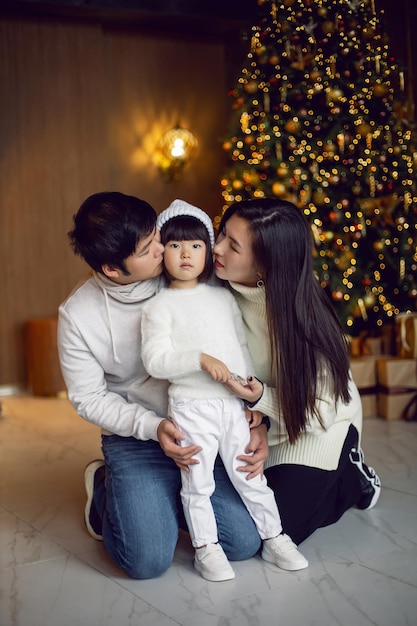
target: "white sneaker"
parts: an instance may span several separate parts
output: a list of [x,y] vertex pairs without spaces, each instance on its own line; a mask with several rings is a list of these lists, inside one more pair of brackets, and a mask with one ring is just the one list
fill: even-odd
[[276,565],[282,569],[292,571],[300,570],[308,567],[308,562],[302,554],[298,551],[297,547],[287,534],[283,533],[274,538],[265,540],[263,542],[262,558],[267,561]]
[[211,581],[223,581],[235,578],[235,573],[230,564],[221,546],[217,543],[215,544],[208,544],[204,547],[196,549],[195,552],[194,566],[204,579]]

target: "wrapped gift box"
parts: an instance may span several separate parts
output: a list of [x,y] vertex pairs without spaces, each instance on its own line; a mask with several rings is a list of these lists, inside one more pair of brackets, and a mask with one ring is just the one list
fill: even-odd
[[376,362],[376,357],[373,356],[365,357],[350,358],[352,377],[358,388],[361,397],[363,413],[363,418],[374,417],[377,415],[377,385]]
[[404,359],[397,357],[388,359],[378,359],[376,363],[377,379],[378,383],[377,412],[378,416],[389,420],[401,418],[406,407],[417,394],[417,359]]
[[417,312],[410,312],[408,313],[401,313],[396,316],[396,351],[397,355],[403,358],[417,359]]

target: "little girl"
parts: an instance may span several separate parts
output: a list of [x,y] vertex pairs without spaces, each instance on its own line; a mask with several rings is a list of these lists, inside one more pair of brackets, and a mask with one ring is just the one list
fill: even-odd
[[[249,426],[243,401],[230,393],[224,385],[234,372],[242,376],[245,383],[252,370],[241,314],[233,296],[225,288],[208,285],[206,281],[211,277],[213,267],[212,252],[214,244],[214,233],[209,215],[182,200],[176,200],[158,216],[157,224],[164,247],[164,266],[170,285],[146,303],[142,319],[142,356],[145,367],[152,377],[170,380],[169,399],[169,416],[184,434],[183,445],[195,444],[201,446],[197,464],[181,472],[182,483],[181,496],[192,544],[195,549],[194,568],[209,581],[221,581],[234,578],[235,574],[218,540],[217,526],[210,499],[214,489],[213,469],[217,453],[221,457],[229,477],[252,517],[263,540],[262,558],[285,570],[298,570],[307,567],[308,563],[288,536],[284,534],[274,496],[262,474],[249,480],[237,468],[237,456],[244,454],[249,442]],[[259,425],[263,415],[253,412],[251,426]]]

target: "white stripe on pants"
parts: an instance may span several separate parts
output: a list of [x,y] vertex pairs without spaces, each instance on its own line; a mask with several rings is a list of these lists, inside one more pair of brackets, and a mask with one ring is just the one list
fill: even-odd
[[193,546],[196,547],[218,542],[217,527],[210,499],[215,487],[213,475],[214,463],[219,452],[230,480],[239,494],[255,523],[262,539],[274,537],[282,531],[280,517],[272,490],[268,487],[265,477],[259,475],[248,481],[246,472],[236,472],[236,467],[243,464],[235,458],[244,453],[250,439],[250,430],[245,414],[243,402],[237,398],[232,396],[227,398],[200,399],[180,398],[170,398],[169,414],[186,438],[181,443],[182,447],[192,444],[201,446],[202,450],[196,457],[200,464],[190,466],[190,472],[181,471],[182,481],[181,494],[185,517],[187,522]]

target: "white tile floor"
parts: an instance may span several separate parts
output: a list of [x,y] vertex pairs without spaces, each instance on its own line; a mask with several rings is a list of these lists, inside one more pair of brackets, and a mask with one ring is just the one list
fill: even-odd
[[3,415],[0,419],[0,626],[270,626],[274,624],[285,626],[400,626],[417,625],[417,424],[368,418],[364,424],[363,445],[368,463],[376,468],[382,480],[384,490],[376,507],[367,512],[352,509],[334,526],[317,531],[301,548],[311,564],[307,570],[291,573],[279,570],[257,558],[233,564],[237,574],[235,581],[210,583],[202,579],[192,568],[193,553],[185,535],[180,537],[175,560],[170,570],[158,579],[143,581],[130,580],[108,559],[102,545],[87,534],[83,524],[84,491],[82,470],[88,461],[100,455],[99,429],[79,419],[66,400],[25,397],[2,397]]

